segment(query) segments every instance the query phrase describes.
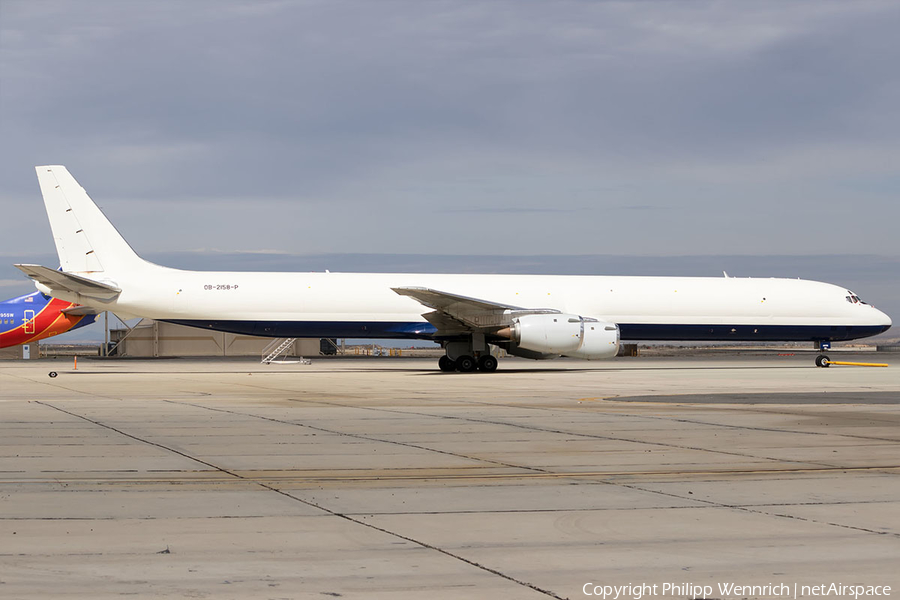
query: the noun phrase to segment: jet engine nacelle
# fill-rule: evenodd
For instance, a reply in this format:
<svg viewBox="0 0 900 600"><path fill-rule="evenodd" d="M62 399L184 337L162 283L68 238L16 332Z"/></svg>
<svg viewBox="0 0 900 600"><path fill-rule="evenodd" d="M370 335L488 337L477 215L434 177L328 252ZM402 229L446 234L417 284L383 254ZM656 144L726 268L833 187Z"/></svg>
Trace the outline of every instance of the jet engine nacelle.
<svg viewBox="0 0 900 600"><path fill-rule="evenodd" d="M615 357L618 353L619 349L620 333L617 325L609 322L588 320L584 320L584 332L582 345L576 352L567 354L566 356L590 360L597 360Z"/></svg>
<svg viewBox="0 0 900 600"><path fill-rule="evenodd" d="M507 353L511 355L534 360L545 360L559 358L560 355L555 353L543 353L530 350L523 348L513 341L511 341L500 345Z"/></svg>
<svg viewBox="0 0 900 600"><path fill-rule="evenodd" d="M516 317L509 328L499 331L498 335L509 338L523 349L544 354L556 354L571 357L591 360L614 357L618 352L619 344L619 330L615 324L569 314L538 314Z"/></svg>

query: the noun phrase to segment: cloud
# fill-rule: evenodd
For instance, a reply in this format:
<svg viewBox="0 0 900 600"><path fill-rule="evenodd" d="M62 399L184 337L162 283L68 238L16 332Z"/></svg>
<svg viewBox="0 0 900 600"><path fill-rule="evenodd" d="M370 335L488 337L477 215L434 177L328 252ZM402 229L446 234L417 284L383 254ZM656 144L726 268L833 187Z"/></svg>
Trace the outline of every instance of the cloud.
<svg viewBox="0 0 900 600"><path fill-rule="evenodd" d="M134 243L153 252L198 247L360 252L376 246L380 251L602 253L639 244L641 253L801 253L839 239L864 240L864 252L894 253L900 185L892 159L900 149L900 121L897 117L900 7L897 3L824 1L730 3L686 2L270 2L217 1L132 3L79 1L4 2L0 31L0 116L5 140L0 152L0 211L17 219L0 234L0 253L48 240L32 169L35 164L65 163ZM512 235L495 235L506 216L517 224ZM860 205L879 218L860 219Z"/></svg>
<svg viewBox="0 0 900 600"><path fill-rule="evenodd" d="M0 279L0 288L21 288L23 285L23 281L20 279Z"/></svg>
<svg viewBox="0 0 900 600"><path fill-rule="evenodd" d="M482 207L460 208L450 208L440 209L439 212L452 213L472 213L476 214L481 213L518 214L547 213L559 214L562 213L572 213L580 211L585 209L579 208L557 208L535 207L514 207Z"/></svg>
<svg viewBox="0 0 900 600"><path fill-rule="evenodd" d="M670 210L670 207L659 206L649 205L625 205L621 206L610 207L615 210L636 211L659 211Z"/></svg>

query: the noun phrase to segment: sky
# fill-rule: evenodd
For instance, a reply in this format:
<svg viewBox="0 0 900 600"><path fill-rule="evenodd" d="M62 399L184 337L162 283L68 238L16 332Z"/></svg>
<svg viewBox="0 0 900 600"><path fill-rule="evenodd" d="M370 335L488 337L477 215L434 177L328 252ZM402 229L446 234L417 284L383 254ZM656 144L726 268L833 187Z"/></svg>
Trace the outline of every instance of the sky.
<svg viewBox="0 0 900 600"><path fill-rule="evenodd" d="M170 266L249 264L254 268L328 268L324 261L377 272L402 263L423 270L559 269L580 263L586 272L635 266L661 274L718 275L737 261L747 275L790 275L842 283L900 314L900 39L900 3L892 1L616 2L590 1L210 1L0 0L0 260L0 295L6 297L34 289L10 264L52 255L52 245L33 166L64 163L142 256L165 257Z"/></svg>

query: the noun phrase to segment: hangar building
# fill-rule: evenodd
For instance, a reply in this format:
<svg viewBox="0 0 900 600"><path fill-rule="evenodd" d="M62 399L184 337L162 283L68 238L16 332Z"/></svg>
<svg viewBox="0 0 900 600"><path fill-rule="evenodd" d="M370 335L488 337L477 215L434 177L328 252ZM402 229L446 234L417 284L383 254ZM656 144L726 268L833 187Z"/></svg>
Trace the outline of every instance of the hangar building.
<svg viewBox="0 0 900 600"><path fill-rule="evenodd" d="M249 356L264 357L280 345L281 340L221 332L156 321L151 319L143 319L132 329L111 329L110 334L111 346L119 342L112 356L127 357L185 357L196 356L245 357ZM282 356L311 356L320 354L320 339L298 339L285 346Z"/></svg>

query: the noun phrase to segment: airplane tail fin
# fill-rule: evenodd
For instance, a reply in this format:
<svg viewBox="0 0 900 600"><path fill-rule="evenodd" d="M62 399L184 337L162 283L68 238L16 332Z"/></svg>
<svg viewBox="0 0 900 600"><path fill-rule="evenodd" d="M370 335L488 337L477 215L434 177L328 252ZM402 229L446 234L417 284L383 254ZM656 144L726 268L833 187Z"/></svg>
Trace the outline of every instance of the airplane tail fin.
<svg viewBox="0 0 900 600"><path fill-rule="evenodd" d="M64 166L37 166L36 170L62 270L68 273L99 274L112 275L144 262L133 250Z"/></svg>

